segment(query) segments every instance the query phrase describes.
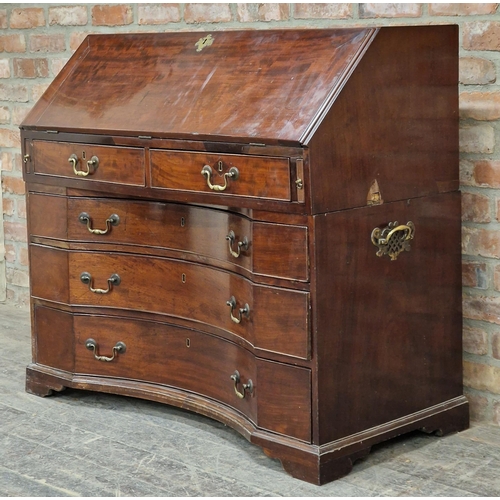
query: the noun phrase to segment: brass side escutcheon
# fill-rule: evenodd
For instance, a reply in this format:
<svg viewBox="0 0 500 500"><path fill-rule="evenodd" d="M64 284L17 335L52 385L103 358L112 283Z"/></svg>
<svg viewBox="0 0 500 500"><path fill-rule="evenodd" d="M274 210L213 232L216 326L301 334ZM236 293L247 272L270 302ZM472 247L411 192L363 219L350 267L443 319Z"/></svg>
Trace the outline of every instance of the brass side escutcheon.
<svg viewBox="0 0 500 500"><path fill-rule="evenodd" d="M198 40L195 45L197 49L195 51L200 52L204 49L202 48L208 47L212 45L214 41L214 39L211 34L209 34L205 37L203 37Z"/></svg>
<svg viewBox="0 0 500 500"><path fill-rule="evenodd" d="M376 227L371 234L371 242L380 249L375 254L380 257L387 254L392 260L396 260L399 254L403 251L410 251L410 240L414 239L415 231L414 223L410 221L405 225L399 225L397 221L389 223L384 229Z"/></svg>

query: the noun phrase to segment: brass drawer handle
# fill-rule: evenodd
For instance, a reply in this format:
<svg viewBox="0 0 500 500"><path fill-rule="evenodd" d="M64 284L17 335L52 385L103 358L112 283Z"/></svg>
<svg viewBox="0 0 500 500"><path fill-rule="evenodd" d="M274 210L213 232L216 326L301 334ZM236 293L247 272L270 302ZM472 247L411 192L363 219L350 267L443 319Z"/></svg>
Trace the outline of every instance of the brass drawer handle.
<svg viewBox="0 0 500 500"><path fill-rule="evenodd" d="M234 180L237 180L239 176L239 170L235 167L231 167L228 172L224 173L223 177L224 179L224 185L215 185L211 183L212 169L209 165L205 165L202 169L201 173L206 179L208 187L212 190L218 192L226 190L228 186L228 179L230 178Z"/></svg>
<svg viewBox="0 0 500 500"><path fill-rule="evenodd" d="M86 170L77 170L77 166L79 162L79 160L76 154L71 154L68 160L71 164L75 175L85 177L90 174L92 168L92 174L99 165L99 160L97 156L93 156L90 160L87 161Z"/></svg>
<svg viewBox="0 0 500 500"><path fill-rule="evenodd" d="M240 392L238 389L238 385L241 382L240 375L237 369L230 377L232 381L233 379L234 385L234 390L239 399L243 399L247 391L250 395L253 391L253 383L251 379L250 378L246 384L241 384L243 391L244 392Z"/></svg>
<svg viewBox="0 0 500 500"><path fill-rule="evenodd" d="M238 324L241 323L243 316L249 318L250 309L248 304L238 310L238 317L233 316L233 311L236 307L237 304L234 296L231 296L229 300L225 303L230 307L230 316L232 321Z"/></svg>
<svg viewBox="0 0 500 500"><path fill-rule="evenodd" d="M94 339L90 338L85 341L85 347L89 350L93 351L95 359L99 361L109 362L113 361L118 353L125 353L126 349L126 344L120 341L116 343L112 350L112 356L108 357L109 356L97 355L98 344Z"/></svg>
<svg viewBox="0 0 500 500"><path fill-rule="evenodd" d="M108 284L108 288L106 289L93 288L93 279L90 273L86 272L82 272L80 276L81 282L88 285L90 291L94 293L101 294L106 294L110 292L113 288L113 286L118 286L122 280L118 274L113 274L107 279Z"/></svg>
<svg viewBox="0 0 500 500"><path fill-rule="evenodd" d="M371 242L380 249L375 254L380 257L384 255L390 256L391 260L396 260L399 254L403 251L410 251L410 240L414 239L415 231L414 223L410 221L405 225L398 225L397 221L389 223L384 229L376 228L372 230L371 237Z"/></svg>
<svg viewBox="0 0 500 500"><path fill-rule="evenodd" d="M81 212L79 216L79 220L82 224L86 224L89 232L93 234L101 235L105 235L111 230L111 226L115 226L119 224L119 215L115 214L110 215L106 220L106 229L103 230L99 229L93 229L91 226L92 220L89 214L85 212Z"/></svg>
<svg viewBox="0 0 500 500"><path fill-rule="evenodd" d="M234 251L232 247L234 242L236 238L234 231L231 230L227 236L226 235L226 240L228 240L229 244L229 251L233 257L237 258L240 256L241 250L247 251L249 245L248 240L245 236L243 239L243 241L239 241L237 245L237 251Z"/></svg>

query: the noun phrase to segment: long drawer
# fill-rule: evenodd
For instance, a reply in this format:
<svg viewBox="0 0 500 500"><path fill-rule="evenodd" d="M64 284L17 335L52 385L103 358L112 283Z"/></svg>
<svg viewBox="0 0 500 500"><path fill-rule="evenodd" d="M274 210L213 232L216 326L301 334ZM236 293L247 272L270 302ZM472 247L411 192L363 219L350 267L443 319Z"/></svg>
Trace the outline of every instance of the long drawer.
<svg viewBox="0 0 500 500"><path fill-rule="evenodd" d="M31 288L33 297L75 305L101 307L157 313L193 322L199 330L210 331L205 325L229 332L259 349L309 359L310 354L309 293L281 288L257 285L237 274L204 265L178 260L117 253L93 252L75 252L35 245L30 245L31 264L38 269L32 276Z"/></svg>
<svg viewBox="0 0 500 500"><path fill-rule="evenodd" d="M309 369L263 360L255 357L245 349L225 340L193 330L149 321L114 318L103 316L73 315L45 307L36 307L34 316L39 345L37 362L83 375L112 377L160 384L177 388L214 399L238 410L261 428L288 435L307 442L311 441L311 373Z"/></svg>
<svg viewBox="0 0 500 500"><path fill-rule="evenodd" d="M150 150L152 187L181 191L208 193L212 192L222 195L226 194L263 199L291 201L291 178L289 158L237 155L197 152Z"/></svg>
<svg viewBox="0 0 500 500"><path fill-rule="evenodd" d="M245 269L256 275L274 277L305 282L309 280L309 271L307 251L307 227L256 222L244 217L224 211L171 203L131 201L113 199L57 196L29 193L30 232L35 236L74 241L104 243L104 242L164 248L188 254L187 258L202 260L208 258Z"/></svg>
<svg viewBox="0 0 500 500"><path fill-rule="evenodd" d="M86 183L96 181L126 185L145 186L145 151L141 148L106 146L102 146L90 144L70 143L41 141L35 140L32 147L33 165L34 172L38 174L58 177L80 179Z"/></svg>

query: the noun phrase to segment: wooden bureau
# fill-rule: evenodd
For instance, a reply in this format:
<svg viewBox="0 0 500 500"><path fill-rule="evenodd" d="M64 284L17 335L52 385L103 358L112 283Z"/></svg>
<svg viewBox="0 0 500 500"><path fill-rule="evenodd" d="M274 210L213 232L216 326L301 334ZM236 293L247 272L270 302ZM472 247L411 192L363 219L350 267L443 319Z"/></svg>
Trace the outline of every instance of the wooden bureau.
<svg viewBox="0 0 500 500"><path fill-rule="evenodd" d="M377 443L415 429L444 434L468 427L468 404L462 394L460 208L458 180L458 28L454 26L243 31L88 36L21 125L28 205L33 361L27 368L27 391L42 396L70 387L151 399L207 415L229 425L281 462L292 476L320 485L342 476Z"/></svg>

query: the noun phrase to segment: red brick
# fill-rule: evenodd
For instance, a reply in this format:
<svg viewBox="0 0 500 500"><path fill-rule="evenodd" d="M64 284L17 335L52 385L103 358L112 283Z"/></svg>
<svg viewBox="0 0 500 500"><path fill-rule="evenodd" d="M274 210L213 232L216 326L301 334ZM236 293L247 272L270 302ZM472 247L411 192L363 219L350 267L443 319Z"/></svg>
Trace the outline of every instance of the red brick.
<svg viewBox="0 0 500 500"><path fill-rule="evenodd" d="M492 343L491 341L492 347L492 353L494 358L496 359L500 359L500 333L497 332L492 334Z"/></svg>
<svg viewBox="0 0 500 500"><path fill-rule="evenodd" d="M345 3L299 3L294 5L294 18L299 19L346 19L352 17L352 8L353 4Z"/></svg>
<svg viewBox="0 0 500 500"><path fill-rule="evenodd" d="M30 29L43 26L46 24L45 19L44 8L39 8L34 7L30 8L17 8L12 10L10 17L10 28L17 29Z"/></svg>
<svg viewBox="0 0 500 500"><path fill-rule="evenodd" d="M25 288L20 288L16 286L13 286L7 283L7 303L14 304L20 307L28 308L30 304L30 293L29 289Z"/></svg>
<svg viewBox="0 0 500 500"><path fill-rule="evenodd" d="M228 22L232 20L231 10L229 4L225 3L213 4L205 3L207 4L198 4L192 3L190 4L185 4L184 13L184 19L186 23L203 23L207 22L209 23Z"/></svg>
<svg viewBox="0 0 500 500"><path fill-rule="evenodd" d="M500 324L500 297L473 296L463 296L463 313L464 317L475 320L485 321L491 323Z"/></svg>
<svg viewBox="0 0 500 500"><path fill-rule="evenodd" d="M465 85L482 85L496 82L496 72L495 65L491 60L474 57L462 57L459 61L459 82Z"/></svg>
<svg viewBox="0 0 500 500"><path fill-rule="evenodd" d="M5 106L1 106L3 107L0 107L0 124L6 124L10 123L10 120L11 116L9 108Z"/></svg>
<svg viewBox="0 0 500 500"><path fill-rule="evenodd" d="M498 4L492 3L449 3L433 3L429 5L429 15L450 16L459 16L482 15L493 14L496 12Z"/></svg>
<svg viewBox="0 0 500 500"><path fill-rule="evenodd" d="M487 333L483 330L479 328L475 328L467 326L464 326L463 331L463 347L464 351L472 354L481 355L486 355L488 352L488 337Z"/></svg>
<svg viewBox="0 0 500 500"><path fill-rule="evenodd" d="M68 61L68 58L55 58L50 60L50 65L52 76L57 76L62 69Z"/></svg>
<svg viewBox="0 0 500 500"><path fill-rule="evenodd" d="M13 58L14 75L19 78L44 78L49 76L48 60L45 58Z"/></svg>
<svg viewBox="0 0 500 500"><path fill-rule="evenodd" d="M492 153L495 146L495 133L493 127L488 124L479 124L477 125L462 125L459 130L460 144L460 151L467 153Z"/></svg>
<svg viewBox="0 0 500 500"><path fill-rule="evenodd" d="M494 286L495 290L500 290L500 265L496 265L494 269Z"/></svg>
<svg viewBox="0 0 500 500"><path fill-rule="evenodd" d="M10 176L2 176L2 192L19 195L25 195L25 184L22 178Z"/></svg>
<svg viewBox="0 0 500 500"><path fill-rule="evenodd" d="M10 241L27 242L27 228L25 223L13 222L8 221L4 221L4 233L6 241Z"/></svg>
<svg viewBox="0 0 500 500"><path fill-rule="evenodd" d="M463 28L463 48L467 50L485 50L496 51L500 50L500 22L483 21L464 23Z"/></svg>
<svg viewBox="0 0 500 500"><path fill-rule="evenodd" d="M24 34L11 34L9 35L4 35L0 36L0 52L15 53L22 53L26 52L26 42Z"/></svg>
<svg viewBox="0 0 500 500"><path fill-rule="evenodd" d="M7 10L5 9L0 9L0 29L6 29L8 25L7 22Z"/></svg>
<svg viewBox="0 0 500 500"><path fill-rule="evenodd" d="M111 5L96 5L92 7L92 24L95 26L111 26L128 25L133 22L133 13L131 5L119 4L113 4Z"/></svg>
<svg viewBox="0 0 500 500"><path fill-rule="evenodd" d="M13 130L0 128L0 147L20 148L21 144L18 130Z"/></svg>
<svg viewBox="0 0 500 500"><path fill-rule="evenodd" d="M49 85L49 83L44 83L42 84L37 84L33 85L31 89L32 99L34 102L38 101L43 94L47 89Z"/></svg>
<svg viewBox="0 0 500 500"><path fill-rule="evenodd" d="M239 22L275 21L289 20L290 14L289 4L279 3L263 3L259 4L245 3L241 4L237 4L237 18Z"/></svg>
<svg viewBox="0 0 500 500"><path fill-rule="evenodd" d="M19 219L26 219L26 201L25 197L18 197L16 201L16 213Z"/></svg>
<svg viewBox="0 0 500 500"><path fill-rule="evenodd" d="M181 18L180 8L179 4L138 4L138 25L153 25L166 24L174 22L175 23L180 22Z"/></svg>
<svg viewBox="0 0 500 500"><path fill-rule="evenodd" d="M478 394L474 393L466 388L464 388L464 394L467 398L469 402L470 416L471 420L476 421L489 421L488 414L489 406L487 398Z"/></svg>
<svg viewBox="0 0 500 500"><path fill-rule="evenodd" d="M485 257L500 258L500 231L488 229L481 229L469 227L462 227L462 252L467 255L479 255Z"/></svg>
<svg viewBox="0 0 500 500"><path fill-rule="evenodd" d="M9 59L0 59L0 78L10 78L11 74L10 70Z"/></svg>
<svg viewBox="0 0 500 500"><path fill-rule="evenodd" d="M87 7L83 5L73 5L71 6L58 6L49 8L49 25L78 26L86 25L88 21Z"/></svg>
<svg viewBox="0 0 500 500"><path fill-rule="evenodd" d="M479 160L477 161L470 161L471 171L472 175L470 181L471 184L484 187L500 188L500 160Z"/></svg>
<svg viewBox="0 0 500 500"><path fill-rule="evenodd" d="M19 126L22 122L31 108L30 107L20 106L13 106L12 109L12 124L16 126Z"/></svg>
<svg viewBox="0 0 500 500"><path fill-rule="evenodd" d="M13 153L5 152L1 152L0 157L0 171L7 172L11 172L13 169Z"/></svg>
<svg viewBox="0 0 500 500"><path fill-rule="evenodd" d="M12 244L6 244L5 247L5 258L6 262L10 263L14 263L16 260L16 250L14 245Z"/></svg>
<svg viewBox="0 0 500 500"><path fill-rule="evenodd" d="M496 394L500 394L500 367L499 367L476 363L464 360L463 364L464 370L464 385L478 390L487 391Z"/></svg>
<svg viewBox="0 0 500 500"><path fill-rule="evenodd" d="M459 101L460 117L463 118L469 118L477 120L496 120L500 118L500 92L461 92Z"/></svg>
<svg viewBox="0 0 500 500"><path fill-rule="evenodd" d="M383 3L374 3L359 4L359 18L390 18L413 17L420 17L422 14L422 4L412 3L397 3L393 4Z"/></svg>
<svg viewBox="0 0 500 500"><path fill-rule="evenodd" d="M13 216L15 213L15 204L13 199L4 197L2 200L3 210L3 214L7 215L8 216Z"/></svg>
<svg viewBox="0 0 500 500"><path fill-rule="evenodd" d="M466 261L462 261L462 285L469 287L483 289L488 289L488 283L487 268L485 263Z"/></svg>
<svg viewBox="0 0 500 500"><path fill-rule="evenodd" d="M24 102L28 102L28 89L25 85L11 84L0 84L0 101Z"/></svg>
<svg viewBox="0 0 500 500"><path fill-rule="evenodd" d="M31 52L35 52L52 53L61 52L65 51L66 47L65 36L62 34L35 34L29 36L30 50Z"/></svg>
<svg viewBox="0 0 500 500"><path fill-rule="evenodd" d="M28 249L25 247L20 247L17 261L18 261L20 265L24 266L28 266L29 264L29 256Z"/></svg>
<svg viewBox="0 0 500 500"><path fill-rule="evenodd" d="M13 268L6 268L6 278L7 282L13 285L23 287L29 287L29 275L27 271L19 269Z"/></svg>
<svg viewBox="0 0 500 500"><path fill-rule="evenodd" d="M490 207L490 201L488 197L484 195L475 193L463 192L462 195L462 220L479 223L486 223L491 222Z"/></svg>
<svg viewBox="0 0 500 500"><path fill-rule="evenodd" d="M86 32L75 32L70 34L70 48L73 52L74 51L78 48L87 36L90 33Z"/></svg>

